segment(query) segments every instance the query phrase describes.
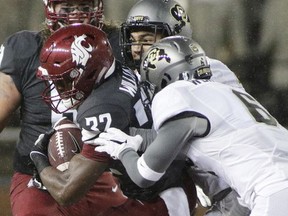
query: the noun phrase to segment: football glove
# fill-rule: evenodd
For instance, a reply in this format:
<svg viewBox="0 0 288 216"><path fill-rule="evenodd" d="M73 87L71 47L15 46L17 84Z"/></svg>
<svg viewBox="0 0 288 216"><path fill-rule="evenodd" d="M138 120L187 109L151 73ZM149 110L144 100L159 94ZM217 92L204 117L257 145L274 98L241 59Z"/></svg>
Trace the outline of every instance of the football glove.
<svg viewBox="0 0 288 216"><path fill-rule="evenodd" d="M202 188L197 185L196 186L197 196L198 200L203 207L208 208L206 207L211 207L212 204L210 198L207 196L205 194L202 189Z"/></svg>
<svg viewBox="0 0 288 216"><path fill-rule="evenodd" d="M44 190L45 191L47 190L43 183L42 182L40 177L36 169L33 171L33 175L29 182L28 181L27 187L29 188L34 187L40 190Z"/></svg>
<svg viewBox="0 0 288 216"><path fill-rule="evenodd" d="M143 138L139 135L134 136L130 136L126 134L120 130L116 128L110 128L105 132L101 133L98 138L95 139L91 142L88 144L96 145L95 151L108 153L113 159L120 159L119 157L122 152L127 149L131 149L137 152L143 140Z"/></svg>
<svg viewBox="0 0 288 216"><path fill-rule="evenodd" d="M48 161L47 151L50 138L53 134L56 131L53 129L43 134L40 134L38 138L35 142L30 153L30 157L34 164L37 169L38 173L42 173L41 172L45 167L50 166L49 159Z"/></svg>

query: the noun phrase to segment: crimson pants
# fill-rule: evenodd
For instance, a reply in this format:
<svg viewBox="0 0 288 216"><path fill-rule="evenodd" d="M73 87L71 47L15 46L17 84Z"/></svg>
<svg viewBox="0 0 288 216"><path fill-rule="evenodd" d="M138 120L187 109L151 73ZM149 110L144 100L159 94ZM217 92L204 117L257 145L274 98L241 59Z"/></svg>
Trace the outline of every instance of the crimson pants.
<svg viewBox="0 0 288 216"><path fill-rule="evenodd" d="M10 199L12 212L13 216L38 216L42 215L49 216L125 216L168 216L168 212L164 202L160 197L152 201L154 202L141 202L137 200L129 199L123 195L121 190L112 191L112 187L115 188L116 184L113 177L109 172L105 172L98 180L96 183L84 197L75 204L68 206L60 206L47 191L43 191L32 187L28 189L27 185L32 176L26 174L16 173L13 176L10 191Z"/></svg>

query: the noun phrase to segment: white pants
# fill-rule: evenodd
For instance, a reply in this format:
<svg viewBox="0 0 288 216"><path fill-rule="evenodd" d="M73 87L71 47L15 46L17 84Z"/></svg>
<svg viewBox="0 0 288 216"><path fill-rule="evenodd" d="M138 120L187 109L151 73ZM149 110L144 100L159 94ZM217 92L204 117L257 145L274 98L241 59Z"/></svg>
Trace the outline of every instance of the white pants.
<svg viewBox="0 0 288 216"><path fill-rule="evenodd" d="M169 216L190 216L190 213L188 201L186 194L182 188L178 187L173 187L175 188L171 188L167 189L159 194L159 195L164 201L168 210Z"/></svg>

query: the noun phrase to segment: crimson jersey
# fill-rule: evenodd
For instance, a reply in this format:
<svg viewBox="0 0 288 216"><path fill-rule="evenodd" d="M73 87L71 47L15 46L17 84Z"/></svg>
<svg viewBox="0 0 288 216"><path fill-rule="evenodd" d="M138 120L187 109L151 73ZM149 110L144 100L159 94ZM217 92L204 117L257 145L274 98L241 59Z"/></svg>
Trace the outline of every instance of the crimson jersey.
<svg viewBox="0 0 288 216"><path fill-rule="evenodd" d="M11 76L18 90L25 99L21 100L20 108L21 126L20 124L21 129L18 141L17 142L13 165L15 171L28 174L32 174L32 162L30 159L29 154L34 143L40 134L48 131L55 122L63 116L52 112L42 99L40 92L43 92L45 86L44 82L37 78L35 74L39 65L39 56L43 41L41 36L41 32L25 31L20 31L7 38L0 48L0 71L5 73ZM63 114L72 120L76 119L75 111L69 111ZM113 49L115 56L120 56L120 47L113 47ZM116 41L110 44L117 46ZM115 35L113 35L113 40L115 39Z"/></svg>
<svg viewBox="0 0 288 216"><path fill-rule="evenodd" d="M116 68L113 74L103 83L92 91L91 93L79 107L77 110L77 121L82 129L86 131L91 131L94 135L96 130L101 132L111 127L116 127L124 131L129 132L129 127L131 126L145 128L151 128L152 126L151 120L145 112L145 107L144 107L138 86L138 80L134 73L128 68L122 67L120 63L116 61ZM91 138L87 133L83 133L82 137L84 141Z"/></svg>

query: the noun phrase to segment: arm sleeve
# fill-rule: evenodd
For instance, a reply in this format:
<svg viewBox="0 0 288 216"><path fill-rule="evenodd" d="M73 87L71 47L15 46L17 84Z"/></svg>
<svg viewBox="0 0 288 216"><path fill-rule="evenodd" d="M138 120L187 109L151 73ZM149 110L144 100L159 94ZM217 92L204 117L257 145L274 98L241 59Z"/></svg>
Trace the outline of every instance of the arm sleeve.
<svg viewBox="0 0 288 216"><path fill-rule="evenodd" d="M153 141L156 137L157 133L156 132L153 128L149 129L141 128L130 127L129 130L129 134L132 136L140 135L143 139L143 141L139 149L140 152L144 152L147 148Z"/></svg>
<svg viewBox="0 0 288 216"><path fill-rule="evenodd" d="M33 75L34 77L34 72L37 68L39 63L37 65L31 64L37 61L37 56L40 51L41 43L41 39L40 35L36 32L25 31L21 31L14 34L7 38L1 46L0 51L0 71L11 76L19 92L22 92L21 88L23 88L22 84L27 82L31 82L30 80Z"/></svg>
<svg viewBox="0 0 288 216"><path fill-rule="evenodd" d="M201 136L206 133L208 125L208 120L197 117L185 117L187 118L175 119L166 122L160 129L156 138L147 149L143 155L139 158L136 152L128 149L122 152L120 156L121 161L125 167L131 179L139 186L145 188L150 186L160 179L174 159L178 156L180 156L179 152L180 153L184 146L193 137L197 136Z"/></svg>

